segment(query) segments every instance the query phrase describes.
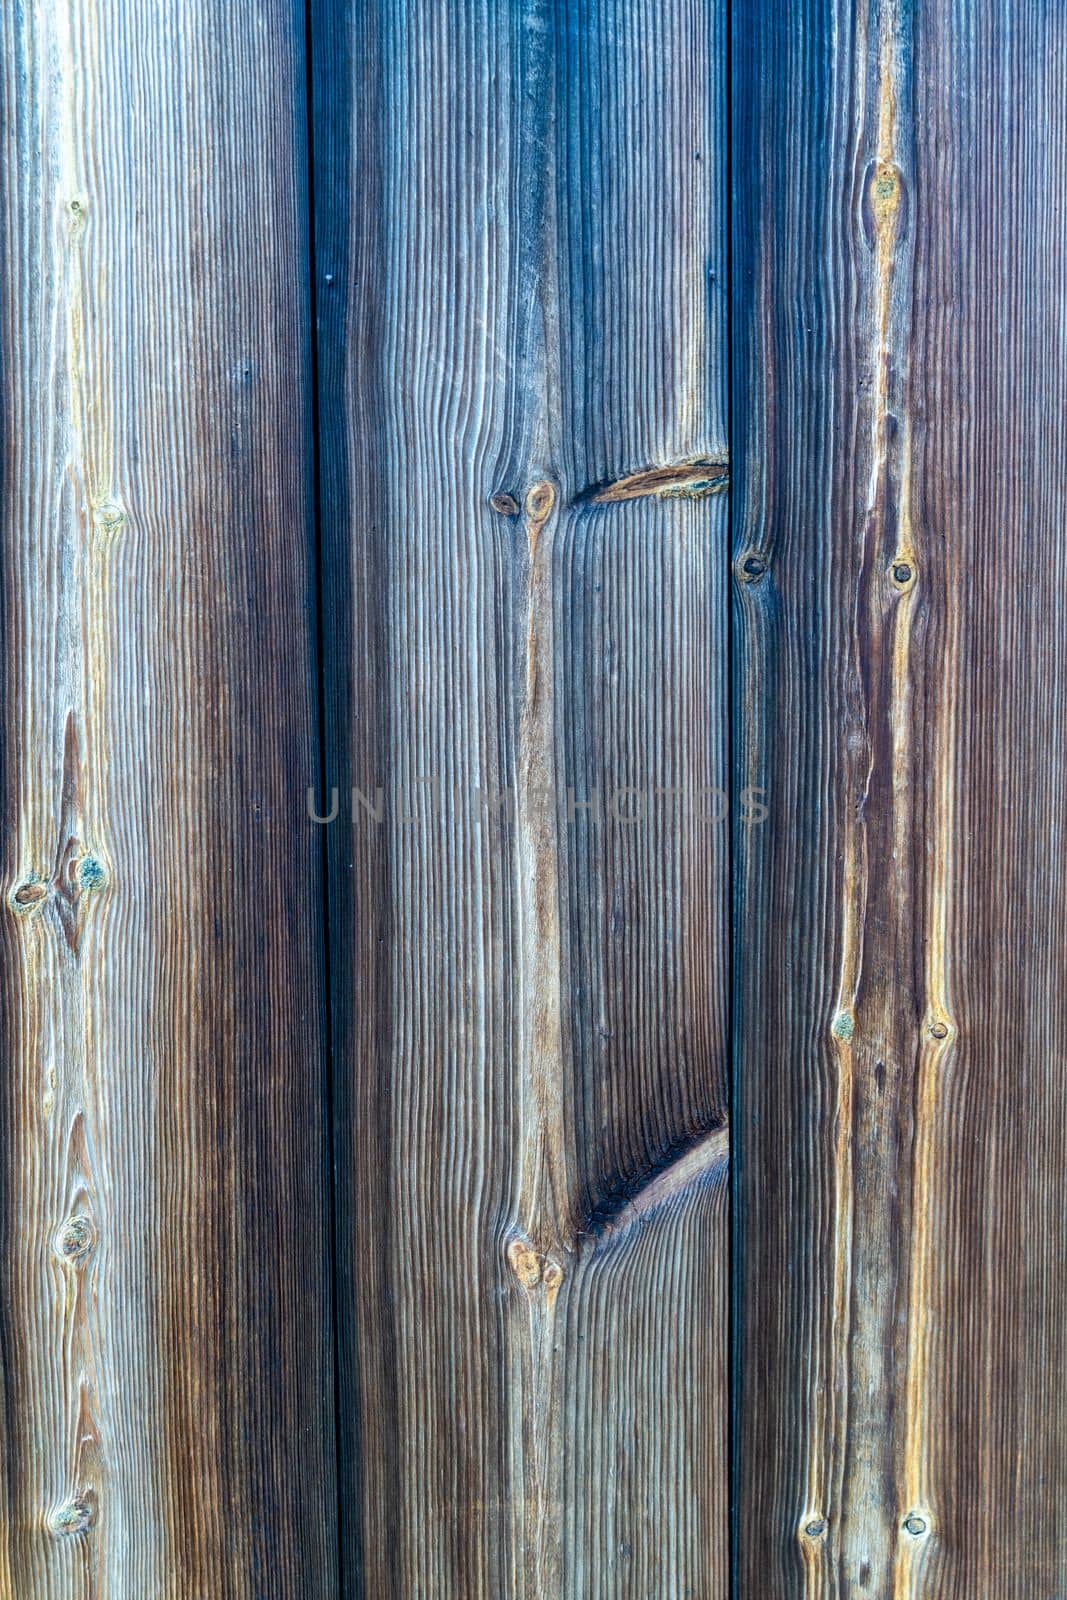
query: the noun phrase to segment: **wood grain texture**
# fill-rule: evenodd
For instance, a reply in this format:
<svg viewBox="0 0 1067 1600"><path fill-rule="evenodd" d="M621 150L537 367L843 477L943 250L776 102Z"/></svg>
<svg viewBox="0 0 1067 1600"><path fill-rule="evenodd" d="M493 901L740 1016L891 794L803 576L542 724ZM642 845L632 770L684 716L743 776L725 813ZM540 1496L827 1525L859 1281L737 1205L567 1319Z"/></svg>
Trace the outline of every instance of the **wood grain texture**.
<svg viewBox="0 0 1067 1600"><path fill-rule="evenodd" d="M1062 1223L1065 1141L1062 827L1065 720L1062 539L1064 280L1067 222L1047 164L1067 130L1067 25L1060 7L807 0L788 9L742 0L734 28L734 411L737 781L765 783L772 815L764 828L739 837L737 1040L737 1569L739 1592L780 1596L1057 1597L1066 1587L1067 1415L1057 1375L1067 1354L1067 1278ZM744 566L753 551L765 570L753 581Z"/></svg>
<svg viewBox="0 0 1067 1600"><path fill-rule="evenodd" d="M2 7L2 580L3 915L0 919L0 1365L0 1593L12 1600L329 1595L336 1587L331 1336L322 1065L321 858L303 812L306 775L316 762L311 567L303 14L284 0L246 7L178 0L27 0Z"/></svg>
<svg viewBox="0 0 1067 1600"><path fill-rule="evenodd" d="M350 1513L345 1565L352 1592L377 1596L721 1596L725 1591L725 939L727 832L715 794L726 787L723 13L705 1L494 4L319 3L313 8L318 312L329 783L340 803L329 833L337 1155L343 1502ZM652 469L678 469L677 493L602 492Z"/></svg>

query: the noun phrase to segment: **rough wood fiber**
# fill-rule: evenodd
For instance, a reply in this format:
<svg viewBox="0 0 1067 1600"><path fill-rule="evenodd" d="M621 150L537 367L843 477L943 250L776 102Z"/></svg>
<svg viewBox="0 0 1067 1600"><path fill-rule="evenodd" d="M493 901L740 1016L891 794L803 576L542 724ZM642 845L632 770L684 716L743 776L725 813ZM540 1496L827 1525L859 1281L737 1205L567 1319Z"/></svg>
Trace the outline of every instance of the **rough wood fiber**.
<svg viewBox="0 0 1067 1600"><path fill-rule="evenodd" d="M320 858L303 813L306 772L314 763L313 655L307 625L310 571L303 15L282 0L252 7L188 0L29 0L2 6L2 584L3 896L0 939L0 1593L9 1600L324 1596L335 1592L335 1507L320 1017Z"/></svg>
<svg viewBox="0 0 1067 1600"><path fill-rule="evenodd" d="M767 784L771 820L741 842L738 876L737 1133L738 1585L741 1595L1052 1598L1067 1589L1067 1407L1058 1378L1067 1354L1063 927L1067 903L1060 842L1067 735L1062 537L1065 214L1048 165L1067 136L1067 25L1056 6L810 0L788 8L742 0L734 32L734 480L737 487L736 780ZM752 551L767 573L747 582Z"/></svg>
<svg viewBox="0 0 1067 1600"><path fill-rule="evenodd" d="M377 1596L717 1596L725 1593L725 829L712 788L725 788L726 500L723 334L723 20L707 0L595 4L323 4L315 5L316 246L327 655L328 784L340 792L329 839L339 1209L343 1502L350 1514L345 1561L354 1592Z"/></svg>

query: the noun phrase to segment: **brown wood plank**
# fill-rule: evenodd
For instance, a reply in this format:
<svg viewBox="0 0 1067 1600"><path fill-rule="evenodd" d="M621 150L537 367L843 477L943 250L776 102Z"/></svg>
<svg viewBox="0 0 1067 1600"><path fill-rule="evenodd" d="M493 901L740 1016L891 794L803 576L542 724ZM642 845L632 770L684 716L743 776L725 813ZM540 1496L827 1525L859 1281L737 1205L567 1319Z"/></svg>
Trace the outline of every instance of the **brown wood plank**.
<svg viewBox="0 0 1067 1600"><path fill-rule="evenodd" d="M1062 519L1065 215L1049 165L1067 130L1067 33L1058 7L808 0L790 9L744 0L734 30L734 475L737 498L737 780L768 787L768 824L739 838L738 1063L738 1592L782 1596L1055 1597L1067 1589L1067 1414L1058 1375L1067 1355L1063 936L1067 897L1060 844L1067 723Z"/></svg>
<svg viewBox="0 0 1067 1600"><path fill-rule="evenodd" d="M328 1596L336 1586L331 1335L322 1071L319 841L304 816L305 784L317 769L311 600L309 393L302 8L274 0L253 7L187 0L61 0L3 6L0 21L3 252L0 318L3 382L0 704L4 900L0 922L0 1594L17 1598Z"/></svg>
<svg viewBox="0 0 1067 1600"><path fill-rule="evenodd" d="M724 12L706 0L585 5L452 3L420 10L401 0L349 7L325 2L314 9L317 263L330 782L340 802L329 836L339 1194L343 1501L353 1511L346 1568L358 1592L384 1596L722 1596L725 1592L725 959L727 831L711 792L726 789L726 581L723 102Z"/></svg>

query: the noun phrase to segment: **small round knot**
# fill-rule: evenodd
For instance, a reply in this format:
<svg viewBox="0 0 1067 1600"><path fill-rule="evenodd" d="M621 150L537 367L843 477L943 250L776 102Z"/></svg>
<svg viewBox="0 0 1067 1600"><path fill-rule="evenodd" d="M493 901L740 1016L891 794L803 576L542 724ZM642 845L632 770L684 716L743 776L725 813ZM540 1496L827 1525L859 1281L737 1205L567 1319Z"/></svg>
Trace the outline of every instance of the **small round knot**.
<svg viewBox="0 0 1067 1600"><path fill-rule="evenodd" d="M520 1284L527 1289L533 1289L541 1281L541 1265L539 1257L527 1241L516 1236L508 1244L506 1253L509 1264Z"/></svg>
<svg viewBox="0 0 1067 1600"><path fill-rule="evenodd" d="M47 885L34 875L18 881L12 890L9 899L14 910L19 914L28 915L39 909L49 895Z"/></svg>
<svg viewBox="0 0 1067 1600"><path fill-rule="evenodd" d="M881 161L876 169L874 180L874 191L877 198L884 201L890 199L895 194L897 187L897 171L891 163Z"/></svg>
<svg viewBox="0 0 1067 1600"><path fill-rule="evenodd" d="M79 194L71 197L67 202L66 209L69 225L68 233L71 240L76 241L80 238L86 225L88 208L87 198L83 195Z"/></svg>
<svg viewBox="0 0 1067 1600"><path fill-rule="evenodd" d="M511 494L501 491L491 495L489 504L494 511L503 516L510 517L517 515L519 511L519 504Z"/></svg>
<svg viewBox="0 0 1067 1600"><path fill-rule="evenodd" d="M542 1281L546 1290L550 1295L556 1293L562 1284L564 1274L562 1266L555 1260L549 1259L543 1268Z"/></svg>
<svg viewBox="0 0 1067 1600"><path fill-rule="evenodd" d="M74 1265L83 1265L92 1254L96 1241L96 1232L91 1219L83 1215L75 1215L68 1218L57 1232L55 1240L56 1253L63 1260Z"/></svg>
<svg viewBox="0 0 1067 1600"><path fill-rule="evenodd" d="M766 558L758 552L752 552L741 558L739 565L741 580L747 583L757 583L767 574L768 566Z"/></svg>
<svg viewBox="0 0 1067 1600"><path fill-rule="evenodd" d="M898 167L892 162L883 160L878 162L875 166L870 187L870 199L873 212L877 223L884 226L888 224L901 203L902 193L902 176Z"/></svg>
<svg viewBox="0 0 1067 1600"><path fill-rule="evenodd" d="M927 1530L927 1525L925 1519L916 1513L912 1512L904 1519L903 1527L910 1536L917 1538L923 1535Z"/></svg>
<svg viewBox="0 0 1067 1600"><path fill-rule="evenodd" d="M912 568L908 563L902 561L894 564L892 568L892 576L895 583L902 587L907 585L912 580Z"/></svg>
<svg viewBox="0 0 1067 1600"><path fill-rule="evenodd" d="M552 511L555 501L555 490L553 484L547 481L536 482L528 491L525 500L525 512L530 521L539 524L545 522Z"/></svg>
<svg viewBox="0 0 1067 1600"><path fill-rule="evenodd" d="M94 515L96 526L105 537L114 538L120 533L128 520L126 510L116 498L106 498L96 505Z"/></svg>
<svg viewBox="0 0 1067 1600"><path fill-rule="evenodd" d="M78 1536L88 1531L94 1521L94 1508L92 1498L86 1494L76 1494L52 1509L47 1520L51 1532L57 1536L66 1537Z"/></svg>
<svg viewBox="0 0 1067 1600"><path fill-rule="evenodd" d="M78 883L83 891L90 892L102 889L105 885L107 880L106 870L98 858L89 854L82 857L78 864L77 875Z"/></svg>
<svg viewBox="0 0 1067 1600"><path fill-rule="evenodd" d="M943 1040L948 1037L949 1031L948 1025L943 1021L939 1020L935 1020L929 1024L929 1034L936 1040Z"/></svg>
<svg viewBox="0 0 1067 1600"><path fill-rule="evenodd" d="M824 1520L820 1518L814 1518L806 1524L803 1531L806 1537L812 1540L818 1540L822 1538L826 1531L826 1524Z"/></svg>
<svg viewBox="0 0 1067 1600"><path fill-rule="evenodd" d="M837 1014L832 1025L832 1033L839 1039L845 1042L851 1041L854 1034L854 1020L850 1013L843 1011Z"/></svg>

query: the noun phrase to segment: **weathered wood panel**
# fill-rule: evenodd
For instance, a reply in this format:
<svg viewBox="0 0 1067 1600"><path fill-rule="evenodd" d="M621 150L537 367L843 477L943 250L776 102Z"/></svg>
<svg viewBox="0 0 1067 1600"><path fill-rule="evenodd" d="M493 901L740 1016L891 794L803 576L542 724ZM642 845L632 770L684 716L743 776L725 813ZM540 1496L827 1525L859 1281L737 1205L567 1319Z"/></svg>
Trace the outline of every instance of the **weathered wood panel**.
<svg viewBox="0 0 1067 1600"><path fill-rule="evenodd" d="M0 1499L0 1592L9 1597L260 1597L335 1593L332 1373L321 1036L320 851L303 813L307 772L316 770L311 567L303 14L284 0L248 6L189 0L27 0L2 7L2 609L3 916L0 920Z"/></svg>
<svg viewBox="0 0 1067 1600"><path fill-rule="evenodd" d="M345 1560L355 1592L385 1596L717 1596L725 1593L725 949L727 833L714 795L726 782L723 13L705 0L601 3L322 4L315 5L316 238L330 787L340 791L329 840L339 1211L343 1498L353 1517Z"/></svg>
<svg viewBox="0 0 1067 1600"><path fill-rule="evenodd" d="M1063 766L1067 742L1062 515L1065 217L1053 171L1067 128L1067 23L1058 6L815 0L786 8L742 0L735 21L734 443L737 491L737 781L766 783L771 819L740 840L736 1120L741 1162L738 1195L738 1573L740 1594L1052 1597L1067 1587L1067 1410L1057 1377L1067 1356L1067 1264L1062 1223L1065 1186Z"/></svg>

